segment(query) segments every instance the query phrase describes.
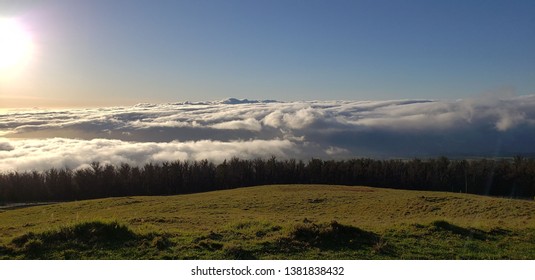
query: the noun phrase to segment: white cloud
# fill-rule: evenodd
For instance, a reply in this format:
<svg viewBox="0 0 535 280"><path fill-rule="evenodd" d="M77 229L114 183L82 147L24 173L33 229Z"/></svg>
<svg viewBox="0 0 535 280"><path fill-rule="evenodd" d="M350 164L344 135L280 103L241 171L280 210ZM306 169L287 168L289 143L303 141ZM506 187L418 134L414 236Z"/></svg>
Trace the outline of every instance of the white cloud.
<svg viewBox="0 0 535 280"><path fill-rule="evenodd" d="M260 122L253 118L247 118L249 119L241 120L236 120L225 122L215 124L211 126L212 128L221 129L226 129L237 130L241 129L255 131L259 131L262 129L261 124Z"/></svg>
<svg viewBox="0 0 535 280"><path fill-rule="evenodd" d="M326 154L330 156L338 156L350 153L350 151L349 150L337 147L329 146L325 151Z"/></svg>
<svg viewBox="0 0 535 280"><path fill-rule="evenodd" d="M222 142L206 140L192 142L144 143L105 139L84 140L59 138L51 138L49 139L36 139L11 141L12 150L0 150L0 170L6 171L19 170L42 170L50 168L68 168L75 169L85 166L89 163L96 161L106 164L114 164L127 163L135 165L140 165L150 162L159 162L181 160L199 160L206 159L217 162L234 157L249 159L275 156L281 158L295 157L299 152L299 147L293 142L286 140L259 140L228 142Z"/></svg>
<svg viewBox="0 0 535 280"><path fill-rule="evenodd" d="M469 99L452 101L414 100L355 101L267 102L231 99L215 102L190 102L167 104L141 104L131 107L115 107L94 109L5 111L0 114L0 137L0 170L15 168L29 169L45 167L49 165L72 167L96 160L113 163L125 162L138 164L143 162L183 159L203 159L220 160L231 156L248 157L274 156L308 158L312 157L369 156L481 155L535 153L535 95L522 97Z"/></svg>

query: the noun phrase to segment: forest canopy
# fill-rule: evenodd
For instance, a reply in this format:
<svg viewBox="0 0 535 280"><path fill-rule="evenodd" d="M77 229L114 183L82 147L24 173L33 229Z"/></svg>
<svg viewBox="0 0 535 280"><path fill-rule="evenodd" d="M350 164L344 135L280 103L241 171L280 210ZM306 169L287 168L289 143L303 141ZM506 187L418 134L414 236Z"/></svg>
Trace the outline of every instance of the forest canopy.
<svg viewBox="0 0 535 280"><path fill-rule="evenodd" d="M216 164L207 160L197 161L180 161L157 163L149 163L142 166L132 166L128 164L122 164L118 166L93 162L89 167L75 170L65 169L51 169L44 171L9 172L0 174L0 203L27 202L67 201L111 197L145 195L173 195L270 184L307 184L362 185L375 187L417 190L458 192L496 196L532 199L535 195L535 160L518 156L513 159L505 159L451 160L445 157L431 159L391 160L379 160L364 158L337 161L331 160L312 159L307 162L295 160L279 160L275 158L247 160L235 158Z"/></svg>

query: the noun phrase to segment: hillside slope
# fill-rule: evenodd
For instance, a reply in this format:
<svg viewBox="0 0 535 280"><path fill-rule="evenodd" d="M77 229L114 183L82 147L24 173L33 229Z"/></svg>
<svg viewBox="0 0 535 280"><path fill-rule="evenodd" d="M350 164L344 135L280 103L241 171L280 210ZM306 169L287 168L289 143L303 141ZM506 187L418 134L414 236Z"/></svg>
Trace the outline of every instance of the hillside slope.
<svg viewBox="0 0 535 280"><path fill-rule="evenodd" d="M217 258L233 259L240 258L365 258L450 259L454 258L487 259L502 258L535 259L535 202L461 194L396 190L364 187L309 185L276 185L254 187L205 193L162 197L129 197L92 200L31 207L0 212L0 258ZM102 234L99 238L77 239L80 235L92 236ZM77 242L69 245L64 240Z"/></svg>

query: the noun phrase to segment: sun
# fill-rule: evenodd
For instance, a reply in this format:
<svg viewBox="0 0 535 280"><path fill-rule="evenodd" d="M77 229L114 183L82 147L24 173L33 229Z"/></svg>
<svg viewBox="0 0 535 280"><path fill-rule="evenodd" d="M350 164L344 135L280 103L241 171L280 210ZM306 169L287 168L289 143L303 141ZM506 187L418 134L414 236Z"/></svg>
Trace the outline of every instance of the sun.
<svg viewBox="0 0 535 280"><path fill-rule="evenodd" d="M0 73L17 71L28 62L32 54L34 47L33 41L31 35L20 22L14 19L6 19L0 18Z"/></svg>

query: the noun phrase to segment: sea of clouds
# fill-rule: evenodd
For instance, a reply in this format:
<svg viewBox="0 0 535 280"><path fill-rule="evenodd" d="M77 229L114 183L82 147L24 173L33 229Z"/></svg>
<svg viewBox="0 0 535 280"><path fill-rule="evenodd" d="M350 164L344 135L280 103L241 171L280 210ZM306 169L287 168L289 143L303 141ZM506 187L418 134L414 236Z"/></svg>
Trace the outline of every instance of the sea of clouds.
<svg viewBox="0 0 535 280"><path fill-rule="evenodd" d="M0 171L42 170L52 168L81 168L94 161L113 164L127 163L137 165L152 162L206 159L217 162L234 157L253 159L269 157L307 159L314 157L340 159L355 157L394 158L430 157L443 155L452 157L493 156L510 156L518 154L535 154L535 95L518 97L466 99L453 101L426 100L352 101L312 101L286 102L231 99L211 102L188 102L165 104L139 104L135 106L85 109L59 110L9 110L0 112Z"/></svg>

